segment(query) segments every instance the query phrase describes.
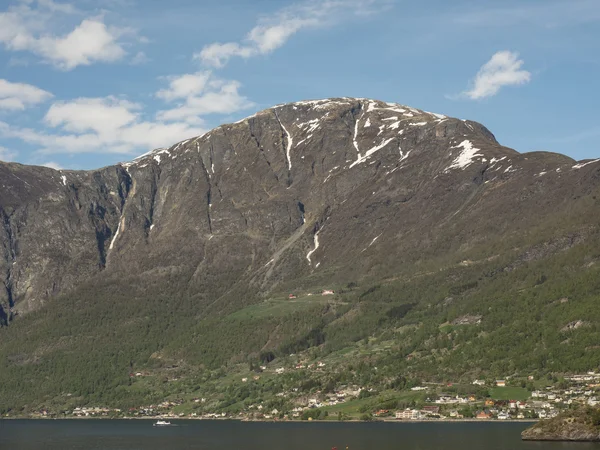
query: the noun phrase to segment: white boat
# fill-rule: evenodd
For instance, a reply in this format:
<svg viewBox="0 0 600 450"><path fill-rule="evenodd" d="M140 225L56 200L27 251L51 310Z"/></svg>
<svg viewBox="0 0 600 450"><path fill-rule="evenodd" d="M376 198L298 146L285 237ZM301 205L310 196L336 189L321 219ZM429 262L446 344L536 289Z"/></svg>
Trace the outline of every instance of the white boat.
<svg viewBox="0 0 600 450"><path fill-rule="evenodd" d="M171 423L168 421L158 420L157 422L152 425L156 427L165 426L171 426Z"/></svg>

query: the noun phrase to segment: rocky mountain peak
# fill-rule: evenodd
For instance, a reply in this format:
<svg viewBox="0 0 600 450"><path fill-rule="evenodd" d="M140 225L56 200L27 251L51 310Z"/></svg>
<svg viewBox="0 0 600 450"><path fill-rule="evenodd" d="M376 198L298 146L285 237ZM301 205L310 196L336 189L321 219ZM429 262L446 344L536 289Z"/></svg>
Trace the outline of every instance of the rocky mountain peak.
<svg viewBox="0 0 600 450"><path fill-rule="evenodd" d="M538 222L548 211L539 210L553 196L567 200L566 192L586 185L581 176L591 178L595 161L576 164L566 156L544 153L522 154L502 146L483 125L393 103L357 98L337 98L281 104L166 148L156 149L128 162L92 171L64 171L2 163L4 187L0 201L4 223L0 236L4 251L0 264L0 277L6 288L0 296L4 324L14 314L39 308L50 298L96 278L121 280L123 272L160 292L164 279L179 280L186 286L181 292L206 305L228 294L228 279L259 294L333 277L341 282L376 273L394 274L400 265L414 262L427 252L467 251L491 236L500 236L517 223L526 227ZM381 262L380 252L386 251L385 263Z"/></svg>

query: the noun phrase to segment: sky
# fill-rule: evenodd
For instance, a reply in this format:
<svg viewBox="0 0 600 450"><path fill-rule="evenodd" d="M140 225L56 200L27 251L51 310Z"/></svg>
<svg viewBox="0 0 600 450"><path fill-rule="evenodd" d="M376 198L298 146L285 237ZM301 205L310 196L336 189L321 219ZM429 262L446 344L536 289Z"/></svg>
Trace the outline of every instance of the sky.
<svg viewBox="0 0 600 450"><path fill-rule="evenodd" d="M231 0L209 1L181 0L0 0L0 160L68 169L92 169L126 161L155 148L166 147L274 105L302 100L338 97L373 98L482 123L493 132L500 143L521 152L544 151L563 153L577 160L600 158L600 0L341 0Z"/></svg>

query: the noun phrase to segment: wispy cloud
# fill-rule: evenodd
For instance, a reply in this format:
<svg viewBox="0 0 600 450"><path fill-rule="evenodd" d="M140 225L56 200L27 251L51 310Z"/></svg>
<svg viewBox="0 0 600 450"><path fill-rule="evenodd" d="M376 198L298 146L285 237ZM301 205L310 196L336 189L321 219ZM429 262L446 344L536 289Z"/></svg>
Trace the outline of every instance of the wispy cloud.
<svg viewBox="0 0 600 450"><path fill-rule="evenodd" d="M32 85L21 83L14 83L0 78L0 110L4 109L11 110L23 110L28 106L39 104L53 97L51 93Z"/></svg>
<svg viewBox="0 0 600 450"><path fill-rule="evenodd" d="M70 154L103 152L129 154L162 146L168 146L184 137L201 134L206 131L203 127L193 126L183 122L168 123L163 121L150 121L142 119L142 105L113 97L103 98L81 98L66 102L57 102L51 106L44 118L44 122L48 128L44 131L28 128L15 127L0 121L0 136L19 139L39 148L38 153L47 154L65 153Z"/></svg>
<svg viewBox="0 0 600 450"><path fill-rule="evenodd" d="M131 59L130 64L133 65L141 65L149 63L151 60L146 54L145 52L141 51L140 51Z"/></svg>
<svg viewBox="0 0 600 450"><path fill-rule="evenodd" d="M213 43L206 46L199 52L192 56L207 65L215 67L223 67L233 57L249 58L254 56L268 54L284 45L287 40L302 29L323 26L335 23L348 17L373 14L387 8L392 4L394 0L313 0L283 8L272 15L263 17L255 27L251 29L242 42Z"/></svg>
<svg viewBox="0 0 600 450"><path fill-rule="evenodd" d="M499 26L503 27L524 24L531 24L544 27L555 28L600 21L600 8L597 0L547 0L536 2L522 2L504 5L500 7L491 8L483 3L479 4L466 10L460 10L451 17L452 22L462 25L481 27Z"/></svg>
<svg viewBox="0 0 600 450"><path fill-rule="evenodd" d="M70 4L57 3L51 0L24 0L0 13L0 42L9 51L26 51L41 57L43 61L50 63L61 70L70 70L81 65L88 65L98 62L114 62L122 59L127 53L121 38L135 35L135 31L129 28L123 28L106 25L101 16L91 17L86 17L68 33L60 35L55 34L53 25L59 16L70 16L83 14Z"/></svg>
<svg viewBox="0 0 600 450"><path fill-rule="evenodd" d="M482 66L472 82L472 87L463 93L458 97L466 97L470 99L476 100L496 95L503 86L514 86L524 84L529 82L531 78L531 73L521 69L525 61L519 59L518 53L507 51L501 51L494 54L490 60Z"/></svg>
<svg viewBox="0 0 600 450"><path fill-rule="evenodd" d="M0 160L3 161L7 162L12 161L15 159L18 154L18 152L7 148L2 146L0 146Z"/></svg>

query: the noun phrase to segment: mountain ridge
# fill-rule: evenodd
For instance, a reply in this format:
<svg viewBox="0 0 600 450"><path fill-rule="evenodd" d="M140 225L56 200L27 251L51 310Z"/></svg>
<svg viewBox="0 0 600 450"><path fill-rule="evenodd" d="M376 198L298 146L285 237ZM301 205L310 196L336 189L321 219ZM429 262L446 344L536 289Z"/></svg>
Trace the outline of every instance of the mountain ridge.
<svg viewBox="0 0 600 450"><path fill-rule="evenodd" d="M9 381L0 394L21 406L35 401L35 395L55 397L63 391L114 399L111 386L117 385L131 402L139 400L129 387L132 366L149 371L173 365L186 366L186 378L210 369L282 358L292 353L329 354L373 337L390 340L390 348L377 356L381 380L400 370L413 377L477 376L482 372L502 377L501 367L543 371L585 369L598 351L590 342L600 335L596 312L600 170L595 160L575 161L563 155L543 152L521 154L500 144L483 125L376 100L343 98L292 103L264 110L233 124L226 124L165 149L155 149L130 161L91 171L73 171L0 163L1 192L0 313L0 375ZM584 319L590 325L571 331L562 331L568 323ZM538 334L529 327L533 320L550 329ZM20 379L38 380L24 391ZM154 396L164 388L158 385L144 395ZM315 295L323 290L337 291L332 297ZM302 298L288 303L289 294ZM472 360L486 361L474 368ZM459 318L480 317L479 322Z"/></svg>
<svg viewBox="0 0 600 450"><path fill-rule="evenodd" d="M446 138L448 134L465 137L467 132L475 133L474 137L481 140L479 146L498 143L493 135L482 125L469 121L463 121L401 105L366 99L337 98L289 103L260 111L235 123L222 125L202 135L182 141L168 148L155 149L128 162L91 171L72 171L35 168L36 182L42 183L41 174L47 174L43 186L48 189L49 178L68 189L75 190L75 183L86 177L108 177L112 186L109 191L110 200L103 191L99 213L102 217L108 208L119 209L119 220L115 227L114 218L107 223L94 225L99 255L99 267L103 268L125 227L127 197L135 195L136 182L130 171L139 173L146 168L143 178L160 176L160 167L196 150L200 157L194 162L200 165L208 187L205 191L207 208L206 215L208 234L212 236L211 199L213 195L211 176L215 176L215 164L222 170L222 165L236 164L236 146L227 148L227 135L244 129L268 166L269 176L275 177L275 183L284 180L286 189L291 188L294 174L303 163L304 155L297 155L298 149L308 145L315 132L319 135L319 127L331 132L329 121L339 125L335 131L338 139L352 140L352 146L356 153L352 156L352 149L345 149L344 157L323 165L327 158L335 158L336 151L322 155L321 167L317 166L318 161L313 157L311 170L313 177L319 170L324 183L343 176L342 172L375 163L376 153L396 144L399 152L398 162L390 162L386 175L405 168L400 163L409 164L411 149L403 151L401 147L407 138L403 134L411 134L409 145L417 145L432 128L436 139ZM452 159L441 157L447 167L434 169L435 176L445 176L454 169L462 169L489 161L489 166L499 165L503 172L496 169L496 179L516 169L509 165L504 165L503 161L515 157L522 165L529 159L542 159L552 164L554 171L564 170L571 160L557 154L539 153L520 154L500 146L493 149L478 150L470 140L457 138L447 150ZM263 119L266 123L273 121L265 149L255 136L255 127L260 134ZM154 210L148 210L143 228L147 235L153 230L152 217ZM579 161L570 168L583 168L595 161ZM319 144L325 147L340 144L323 142L328 136L321 135ZM293 114L302 114L307 120L299 123ZM315 232L321 219L311 218ZM13 199L13 205L25 200L17 195ZM539 176L547 175L548 170L542 167ZM151 198L157 193L150 189L146 194ZM214 145L221 149L221 153L214 151ZM485 151L487 158L477 152ZM293 138L282 120L293 133ZM292 168L292 159L298 159ZM28 166L19 166L23 171ZM246 170L245 166L236 170ZM482 173L490 168L482 168ZM18 177L12 170L11 175ZM301 190L307 187L300 185Z"/></svg>

